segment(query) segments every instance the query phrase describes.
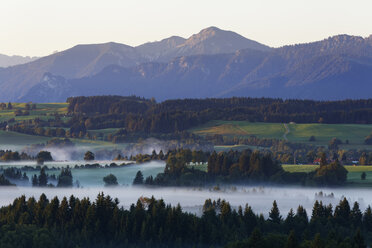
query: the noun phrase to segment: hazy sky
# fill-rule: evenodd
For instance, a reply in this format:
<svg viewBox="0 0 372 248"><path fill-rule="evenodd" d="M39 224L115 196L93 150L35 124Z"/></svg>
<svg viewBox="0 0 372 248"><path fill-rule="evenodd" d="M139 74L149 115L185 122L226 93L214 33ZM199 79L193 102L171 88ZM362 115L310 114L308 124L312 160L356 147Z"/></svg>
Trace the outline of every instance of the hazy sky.
<svg viewBox="0 0 372 248"><path fill-rule="evenodd" d="M222 29L234 31L246 37L274 47L323 39L332 35L344 33L363 36L369 36L372 32L372 0L227 0L74 0L0 0L0 53L11 55L16 54L38 56L49 54L56 50L60 51L81 43L100 43L112 41L133 45L138 45L145 42L159 40L172 35L187 37L209 26L216 26Z"/></svg>

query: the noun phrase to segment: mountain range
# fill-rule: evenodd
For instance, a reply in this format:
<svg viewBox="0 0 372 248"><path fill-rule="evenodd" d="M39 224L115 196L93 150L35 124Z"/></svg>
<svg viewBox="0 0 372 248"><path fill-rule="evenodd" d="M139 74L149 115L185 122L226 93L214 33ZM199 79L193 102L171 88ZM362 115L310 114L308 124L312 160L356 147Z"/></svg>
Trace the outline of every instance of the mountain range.
<svg viewBox="0 0 372 248"><path fill-rule="evenodd" d="M345 35L333 36L321 41L275 48L271 48L233 32L221 30L215 27L209 27L186 39L175 36L156 42L148 43L134 47L116 43L78 45L70 49L21 65L0 69L0 101L17 101L54 102L65 101L67 97L85 95L135 95L147 97L154 97L158 100L181 98L227 97L236 96L293 98L328 100L352 98L371 98L369 93L372 89L372 36L367 38Z"/></svg>

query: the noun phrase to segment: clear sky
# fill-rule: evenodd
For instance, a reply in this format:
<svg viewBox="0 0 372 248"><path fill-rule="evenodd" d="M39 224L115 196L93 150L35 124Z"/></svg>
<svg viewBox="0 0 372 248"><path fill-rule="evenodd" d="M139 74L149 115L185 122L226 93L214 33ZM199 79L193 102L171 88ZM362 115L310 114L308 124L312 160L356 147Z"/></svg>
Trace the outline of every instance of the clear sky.
<svg viewBox="0 0 372 248"><path fill-rule="evenodd" d="M0 0L0 53L11 55L23 55L40 56L49 54L56 50L60 51L81 43L101 43L111 41L123 43L134 46L150 41L160 40L173 35L188 37L204 28L211 26L216 26L222 29L234 31L246 37L274 47L323 39L336 34L347 34L365 36L372 34L372 0Z"/></svg>

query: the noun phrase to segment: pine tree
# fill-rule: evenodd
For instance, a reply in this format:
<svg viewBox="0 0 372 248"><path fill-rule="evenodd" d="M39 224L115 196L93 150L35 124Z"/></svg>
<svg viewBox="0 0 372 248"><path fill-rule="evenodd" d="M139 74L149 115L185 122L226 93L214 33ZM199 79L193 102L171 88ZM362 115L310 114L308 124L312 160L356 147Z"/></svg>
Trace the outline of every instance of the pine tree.
<svg viewBox="0 0 372 248"><path fill-rule="evenodd" d="M161 149L158 156L160 160L164 160L164 154L162 150Z"/></svg>
<svg viewBox="0 0 372 248"><path fill-rule="evenodd" d="M372 231L372 211L371 206L368 206L364 213L363 218L363 224L364 226L367 231Z"/></svg>
<svg viewBox="0 0 372 248"><path fill-rule="evenodd" d="M142 172L140 171L138 171L133 181L133 185L139 185L143 184L143 182L144 178Z"/></svg>
<svg viewBox="0 0 372 248"><path fill-rule="evenodd" d="M48 178L45 172L45 170L43 167L40 172L40 174L38 178L38 186L43 187L47 186L48 180Z"/></svg>
<svg viewBox="0 0 372 248"><path fill-rule="evenodd" d="M297 209L296 215L296 219L297 218L306 223L307 225L308 221L308 216L305 208L304 207L300 205Z"/></svg>
<svg viewBox="0 0 372 248"><path fill-rule="evenodd" d="M350 210L350 206L345 197L344 199L340 201L339 205L335 207L334 217L339 224L344 225L348 225L351 211Z"/></svg>
<svg viewBox="0 0 372 248"><path fill-rule="evenodd" d="M359 227L361 227L362 222L362 218L363 216L360 210L358 202L354 202L354 205L350 215L351 221L354 228Z"/></svg>
<svg viewBox="0 0 372 248"><path fill-rule="evenodd" d="M39 186L39 183L37 175L34 175L32 178L32 186L35 187Z"/></svg>
<svg viewBox="0 0 372 248"><path fill-rule="evenodd" d="M269 220L275 223L279 224L281 222L281 218L279 208L278 208L276 200L274 200L272 209L271 210L269 214Z"/></svg>
<svg viewBox="0 0 372 248"><path fill-rule="evenodd" d="M366 180L366 173L364 172L362 172L361 176L361 180Z"/></svg>
<svg viewBox="0 0 372 248"><path fill-rule="evenodd" d="M293 209L291 208L285 220L285 223L287 227L291 229L293 228L293 224L295 223L295 215Z"/></svg>

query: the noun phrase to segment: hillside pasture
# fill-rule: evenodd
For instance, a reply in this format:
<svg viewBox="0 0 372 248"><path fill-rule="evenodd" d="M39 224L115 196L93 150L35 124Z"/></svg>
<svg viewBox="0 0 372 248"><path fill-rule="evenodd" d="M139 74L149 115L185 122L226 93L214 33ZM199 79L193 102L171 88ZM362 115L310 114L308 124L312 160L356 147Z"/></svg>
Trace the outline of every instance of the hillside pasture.
<svg viewBox="0 0 372 248"><path fill-rule="evenodd" d="M13 118L17 121L28 120L38 118L45 120L52 118L54 118L51 116L56 113L63 116L67 114L68 103L46 103L36 104L36 109L30 110L29 111L30 115L18 116L15 115L15 111L18 110L26 111L26 103L11 103L12 105L12 109L7 109L1 110L0 108L0 122L3 121L7 121ZM63 120L65 120L69 117L62 117Z"/></svg>
<svg viewBox="0 0 372 248"><path fill-rule="evenodd" d="M244 121L212 121L196 128L191 129L190 131L196 134L205 136L206 135L211 135L218 134L222 135L227 136L248 137L253 135L260 138L275 138L279 139L282 138L285 132L285 128L283 124L279 123L255 123Z"/></svg>
<svg viewBox="0 0 372 248"><path fill-rule="evenodd" d="M339 147L347 149L372 149L372 146L365 145L364 142L365 137L372 133L372 125L364 124L320 124L316 123L302 124L287 124L289 131L286 135L286 137L290 142L311 144L319 146L327 146L332 138L339 138L344 143ZM246 121L212 121L195 128L188 130L202 136L219 134L220 135L231 137L245 137L254 136L261 138L285 139L284 136L286 129L283 123L254 123ZM315 136L315 141L309 141L311 136Z"/></svg>
<svg viewBox="0 0 372 248"><path fill-rule="evenodd" d="M360 166L346 165L345 167L348 172L347 179L347 185L349 186L362 187L368 187L372 186L372 166ZM290 172L308 172L306 173L313 171L320 166L318 165L301 165L285 164L283 165L282 165L284 170ZM361 175L364 171L366 174L366 178L365 180L361 180Z"/></svg>

